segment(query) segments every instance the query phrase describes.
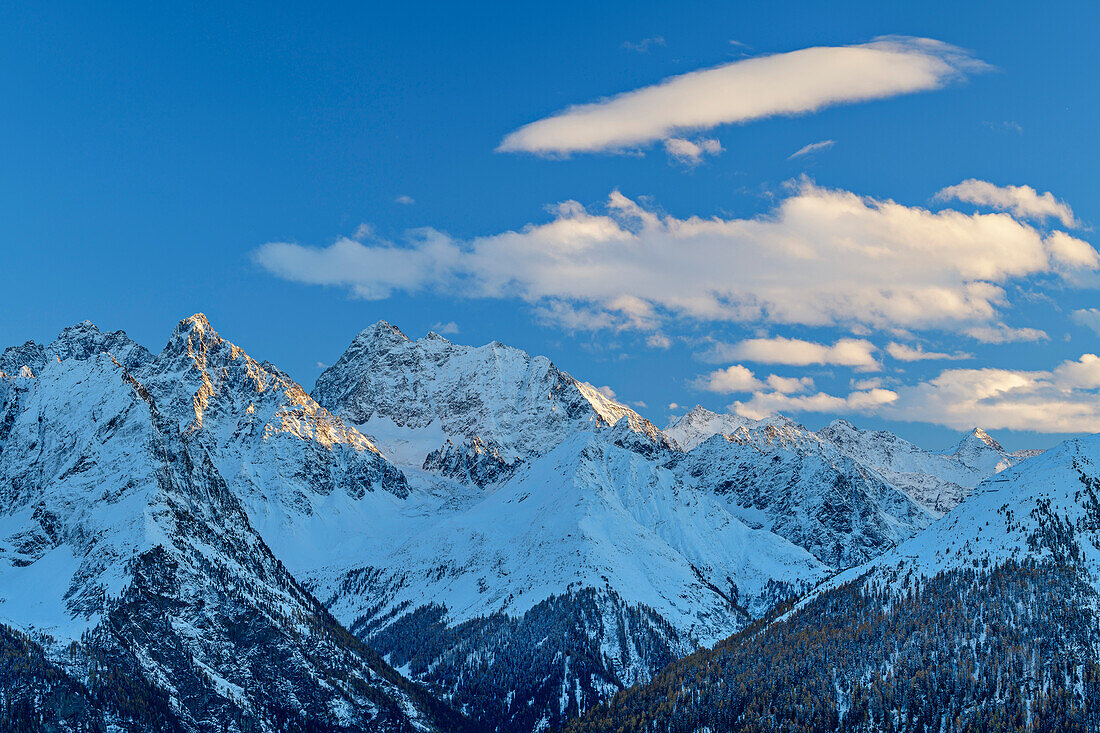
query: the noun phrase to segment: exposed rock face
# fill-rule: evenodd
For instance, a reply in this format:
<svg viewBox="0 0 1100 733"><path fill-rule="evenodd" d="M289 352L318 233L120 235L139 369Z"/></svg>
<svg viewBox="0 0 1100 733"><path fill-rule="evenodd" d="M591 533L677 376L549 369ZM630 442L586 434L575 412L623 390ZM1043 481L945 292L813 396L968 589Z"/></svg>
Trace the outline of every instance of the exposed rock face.
<svg viewBox="0 0 1100 733"><path fill-rule="evenodd" d="M766 450L736 442L736 435L730 437L714 436L696 447L681 460L678 468L700 488L710 488L728 501L732 512L750 525L766 528L812 553L817 559L835 570L866 562L932 522L935 516L910 497L849 457L775 448Z"/></svg>

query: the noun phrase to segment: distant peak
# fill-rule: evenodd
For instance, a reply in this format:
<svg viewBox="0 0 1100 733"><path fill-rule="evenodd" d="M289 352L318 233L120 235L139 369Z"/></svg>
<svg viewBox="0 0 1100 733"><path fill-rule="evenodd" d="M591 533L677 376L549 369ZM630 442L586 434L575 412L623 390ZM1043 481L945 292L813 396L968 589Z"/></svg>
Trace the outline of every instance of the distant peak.
<svg viewBox="0 0 1100 733"><path fill-rule="evenodd" d="M148 360L151 355L142 347L135 342L123 331L104 332L88 319L63 328L55 340L41 351L43 357L50 357L58 362L68 359L86 360L102 353L109 353L128 369L132 369Z"/></svg>
<svg viewBox="0 0 1100 733"><path fill-rule="evenodd" d="M425 337L425 340L432 341L440 341L448 343L452 343L447 338L440 334L434 331L429 331Z"/></svg>
<svg viewBox="0 0 1100 733"><path fill-rule="evenodd" d="M718 417L718 414L698 404L686 413L680 416L674 416L670 417L668 427L670 428L682 424L692 424L700 422L708 422Z"/></svg>
<svg viewBox="0 0 1100 733"><path fill-rule="evenodd" d="M1003 452L1003 447L993 438L987 433L979 427L975 427L970 434L972 436L991 448L998 451Z"/></svg>
<svg viewBox="0 0 1100 733"><path fill-rule="evenodd" d="M192 348L199 344L204 344L207 349L222 340L217 331L213 328L204 314L197 313L189 317L182 319L174 328L169 345L186 343L191 345L186 348ZM177 350L185 347L176 346Z"/></svg>
<svg viewBox="0 0 1100 733"><path fill-rule="evenodd" d="M0 371L9 376L16 376L22 374L22 370L25 366L34 373L38 372L45 362L45 354L43 348L33 341L29 340L22 345L9 347L0 354Z"/></svg>
<svg viewBox="0 0 1100 733"><path fill-rule="evenodd" d="M177 326L177 332L184 333L193 331L204 332L211 332L216 333L205 315L200 312L181 320Z"/></svg>
<svg viewBox="0 0 1100 733"><path fill-rule="evenodd" d="M409 341L410 339L396 326L384 320L379 320L374 324L360 332L356 340L362 341Z"/></svg>
<svg viewBox="0 0 1100 733"><path fill-rule="evenodd" d="M97 335L101 333L100 329L90 320L84 320L62 329L56 340L66 340L74 338L79 338L89 334Z"/></svg>
<svg viewBox="0 0 1100 733"><path fill-rule="evenodd" d="M842 418L838 418L829 423L828 427L834 429L841 429L851 431L859 431L854 424L847 420Z"/></svg>

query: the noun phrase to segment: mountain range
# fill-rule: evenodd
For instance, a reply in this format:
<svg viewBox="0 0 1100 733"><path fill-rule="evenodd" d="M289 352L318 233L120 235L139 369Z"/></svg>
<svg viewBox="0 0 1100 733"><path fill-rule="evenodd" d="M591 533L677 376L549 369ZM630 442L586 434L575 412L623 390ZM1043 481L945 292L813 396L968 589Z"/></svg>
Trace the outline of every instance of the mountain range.
<svg viewBox="0 0 1100 733"><path fill-rule="evenodd" d="M1073 621L1072 659L1063 647L1031 667L1049 687L1081 697L1090 683L1096 629L1078 616L1095 595L1097 446L1093 440L1067 444L1043 454L1007 452L980 428L944 451L926 451L886 431L867 431L838 420L818 432L783 417L750 420L697 407L663 429L547 360L495 342L478 348L437 335L414 340L384 321L360 332L309 393L277 366L254 359L220 335L200 313L180 322L157 355L118 332L103 333L88 321L67 328L49 345L23 344L0 355L0 722L33 730L650 730L637 719L702 731L781 718L778 708L752 718L763 701L784 699L751 686L732 695L730 684L778 684L803 663L790 656L798 633L867 622L916 623L912 595L939 593L958 599L962 613L990 598L992 622L1022 630L997 614L1011 594L1075 589L1064 616L1028 616L1049 635ZM839 725L875 691L874 678L915 662L896 647L901 631L892 627L830 678L797 673L808 696L832 684L835 692L790 715ZM956 654L973 640L959 629L942 638L942 648ZM1050 685L1053 663L1081 684ZM707 717L705 700L722 706L724 717ZM656 699L685 701L659 711Z"/></svg>

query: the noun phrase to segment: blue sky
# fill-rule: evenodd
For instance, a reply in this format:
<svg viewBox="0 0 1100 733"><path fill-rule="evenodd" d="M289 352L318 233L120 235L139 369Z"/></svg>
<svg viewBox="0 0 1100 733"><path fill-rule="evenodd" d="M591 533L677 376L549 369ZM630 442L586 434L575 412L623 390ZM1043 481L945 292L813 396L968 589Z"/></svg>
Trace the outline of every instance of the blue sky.
<svg viewBox="0 0 1100 733"><path fill-rule="evenodd" d="M222 5L207 9L110 4L0 5L0 218L4 223L0 344L51 339L62 326L87 318L158 349L177 320L198 310L251 354L278 363L308 387L360 329L383 317L415 337L437 324L455 324L454 341L478 344L495 339L549 356L576 376L613 391L662 425L674 404L788 413L813 427L841 415L863 426L886 426L926 446L947 445L964 424L984 424L1011 448L1051 445L1068 432L1100 430L1097 363L1097 273L1081 243L1091 251L1100 214L1095 128L1100 51L1091 37L1100 20L1096 3L954 3L689 3L419 4ZM886 35L935 39L972 55L895 40L893 48L951 62L936 88L738 122L736 106L752 95L731 95L720 80L703 80L702 100L735 99L710 127L690 126L598 150L496 152L508 134L569 107L648 87L670 77L801 49L860 46ZM842 304L795 258L790 298L767 288L787 261L755 262L792 238L822 261L821 279L840 283L896 279L897 289L872 302ZM599 261L591 283L548 271L547 250L563 246L544 225L618 227L594 245ZM635 109L598 109L597 131L695 111L696 102L643 99ZM764 96L808 83L811 91L837 81L812 62L767 72ZM908 285L972 298L964 308L896 307ZM694 283L771 300L757 313L723 293L708 305L684 305ZM366 271L355 284L336 276L324 250L343 238L348 255ZM665 151L669 139L722 149L686 163ZM693 216L724 222L706 241L677 239ZM856 220L838 232L812 219L841 209ZM899 359L905 348L966 358ZM668 271L668 280L640 291L632 286ZM877 244L890 251L877 267L867 265ZM566 145L552 128L538 144ZM791 159L794 152L825 140L833 143ZM936 198L936 193L970 180L978 183ZM859 65L843 82L867 81ZM613 191L632 204L608 207ZM945 209L966 220L944 224ZM393 261L392 274L370 274ZM273 253L269 243L297 246Z"/></svg>

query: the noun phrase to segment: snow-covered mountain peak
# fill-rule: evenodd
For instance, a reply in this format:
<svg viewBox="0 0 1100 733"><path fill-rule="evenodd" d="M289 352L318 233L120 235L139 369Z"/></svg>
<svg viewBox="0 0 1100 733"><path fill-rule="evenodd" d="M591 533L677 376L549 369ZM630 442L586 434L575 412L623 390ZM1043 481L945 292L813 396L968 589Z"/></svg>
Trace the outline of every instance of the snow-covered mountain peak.
<svg viewBox="0 0 1100 733"><path fill-rule="evenodd" d="M40 369L45 360L44 349L34 341L28 340L23 345L7 347L0 356L0 372L10 376L25 374L24 367L32 376L37 373L36 368Z"/></svg>
<svg viewBox="0 0 1100 733"><path fill-rule="evenodd" d="M942 453L973 469L988 475L1001 471L1017 463L1021 458L1005 451L1001 444L980 428L974 428L955 445Z"/></svg>
<svg viewBox="0 0 1100 733"><path fill-rule="evenodd" d="M188 430L202 429L209 411L228 421L247 420L253 432L260 425L263 440L283 433L330 448L337 444L379 455L378 450L367 438L318 405L299 384L270 362L258 362L239 347L221 336L201 312L179 322L161 353L140 372L159 401L166 402L169 413L189 422ZM239 434L244 426L235 421L233 428Z"/></svg>
<svg viewBox="0 0 1100 733"><path fill-rule="evenodd" d="M151 361L152 355L148 350L134 341L122 330L104 333L90 321L86 320L63 329L55 340L44 349L47 358L59 360L72 359L86 359L101 353L108 353L113 357L126 369L132 371Z"/></svg>
<svg viewBox="0 0 1100 733"><path fill-rule="evenodd" d="M691 450L714 435L738 436L738 442L752 442L752 435L758 431L768 429L769 440L775 440L785 433L796 431L808 432L794 421L782 415L760 419L753 419L730 413L717 413L698 405L690 411L670 421L669 426L663 431L665 435L674 440L680 448L687 451Z"/></svg>
<svg viewBox="0 0 1100 733"><path fill-rule="evenodd" d="M754 420L731 414L718 414L701 407L697 407L672 423L664 432L686 450L695 451L713 435L726 435L727 441L753 447L760 451L788 450L807 455L819 455L837 467L841 467L840 458L848 458L912 497L924 507L938 516L954 507L982 480L1034 454L1034 452L1006 453L997 441L978 428L968 434L954 447L942 452L925 450L886 430L864 430L843 419L838 419L816 432L782 416Z"/></svg>
<svg viewBox="0 0 1100 733"><path fill-rule="evenodd" d="M123 331L103 332L90 321L86 320L62 329L56 339L47 346L42 346L32 341L27 341L23 345L6 348L0 358L0 372L10 375L37 376L47 362L71 359L85 360L102 353L109 353L125 368L132 371L149 362L153 356L146 349L135 342Z"/></svg>
<svg viewBox="0 0 1100 733"><path fill-rule="evenodd" d="M976 451L983 451L988 448L1001 453L1005 452L1001 444L981 428L975 427L955 446L949 450L949 454L956 455L963 455Z"/></svg>
<svg viewBox="0 0 1100 733"><path fill-rule="evenodd" d="M396 326L384 320L380 320L371 326L362 330L352 342L352 347L364 348L376 344L391 344L399 342L407 342L412 340Z"/></svg>
<svg viewBox="0 0 1100 733"><path fill-rule="evenodd" d="M557 368L550 360L495 341L478 347L455 344L435 333L414 341L391 324L381 321L360 333L341 357L319 377L312 393L318 402L372 436L387 456L404 466L419 469L426 461L436 468L461 465L463 475L501 475L498 465L485 474L469 462L479 456L489 457L505 466L547 451L577 431L590 431L613 425L625 418L632 429L658 442L665 441L659 430L636 412Z"/></svg>
<svg viewBox="0 0 1100 733"><path fill-rule="evenodd" d="M208 319L204 313L198 312L190 316L181 320L174 329L174 336L194 331L201 332L211 332L215 337L217 334L211 325Z"/></svg>
<svg viewBox="0 0 1100 733"><path fill-rule="evenodd" d="M987 445L995 450L1002 451L1004 450L1000 443L995 440L979 427L975 427L971 434Z"/></svg>

